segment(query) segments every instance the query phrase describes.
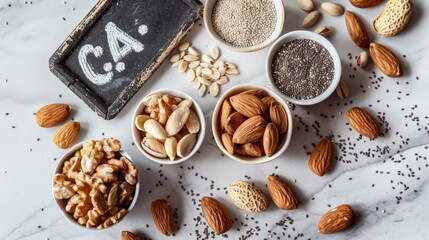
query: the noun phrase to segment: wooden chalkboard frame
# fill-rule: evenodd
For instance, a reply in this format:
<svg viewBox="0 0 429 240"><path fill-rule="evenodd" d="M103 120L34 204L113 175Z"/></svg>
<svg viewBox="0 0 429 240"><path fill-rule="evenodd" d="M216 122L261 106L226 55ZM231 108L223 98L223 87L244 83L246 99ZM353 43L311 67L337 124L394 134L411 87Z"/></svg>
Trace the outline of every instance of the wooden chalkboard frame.
<svg viewBox="0 0 429 240"><path fill-rule="evenodd" d="M153 73L177 46L182 39L194 28L198 20L202 17L203 7L201 3L197 0L181 0L190 7L194 11L188 17L186 24L182 28L177 36L173 38L168 46L163 46L164 51L156 57L149 67L141 71L136 79L132 80L130 84L122 91L117 99L109 106L102 101L83 83L70 71L63 64L68 55L75 47L108 8L112 4L119 0L100 0L59 47L49 60L49 65L51 72L55 75L93 110L101 117L107 120L113 119L135 94L140 89Z"/></svg>

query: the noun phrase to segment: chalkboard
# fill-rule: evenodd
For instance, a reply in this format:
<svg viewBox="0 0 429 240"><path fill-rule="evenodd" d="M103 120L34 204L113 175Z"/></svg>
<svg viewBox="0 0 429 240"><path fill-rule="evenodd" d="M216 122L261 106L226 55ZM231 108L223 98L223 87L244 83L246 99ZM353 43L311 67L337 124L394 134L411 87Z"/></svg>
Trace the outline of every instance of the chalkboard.
<svg viewBox="0 0 429 240"><path fill-rule="evenodd" d="M50 68L52 72L101 117L108 119L114 118L119 112L148 79L151 75L176 47L181 40L195 25L202 14L202 4L197 0L101 0L96 5L60 46L50 59Z"/></svg>

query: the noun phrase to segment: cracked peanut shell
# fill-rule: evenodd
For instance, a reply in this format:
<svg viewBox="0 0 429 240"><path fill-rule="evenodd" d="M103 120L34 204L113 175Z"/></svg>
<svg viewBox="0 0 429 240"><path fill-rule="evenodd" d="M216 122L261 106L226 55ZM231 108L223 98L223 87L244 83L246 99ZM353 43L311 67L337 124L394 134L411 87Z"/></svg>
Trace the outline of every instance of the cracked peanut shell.
<svg viewBox="0 0 429 240"><path fill-rule="evenodd" d="M268 208L268 203L266 198L262 191L260 190L254 185L245 181L239 180L232 183L228 186L228 194L234 204L239 208L245 211L250 212L262 212Z"/></svg>

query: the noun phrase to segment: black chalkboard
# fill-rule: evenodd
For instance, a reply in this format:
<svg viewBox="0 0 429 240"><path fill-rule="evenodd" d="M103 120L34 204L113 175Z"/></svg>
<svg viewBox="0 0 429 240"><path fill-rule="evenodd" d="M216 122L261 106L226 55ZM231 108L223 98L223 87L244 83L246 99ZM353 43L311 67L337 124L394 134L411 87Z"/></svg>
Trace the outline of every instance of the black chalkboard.
<svg viewBox="0 0 429 240"><path fill-rule="evenodd" d="M180 41L194 26L202 14L202 4L197 0L101 0L67 38L50 59L50 69L62 81L99 115L106 119L113 119L125 105L142 86L156 69L174 49Z"/></svg>

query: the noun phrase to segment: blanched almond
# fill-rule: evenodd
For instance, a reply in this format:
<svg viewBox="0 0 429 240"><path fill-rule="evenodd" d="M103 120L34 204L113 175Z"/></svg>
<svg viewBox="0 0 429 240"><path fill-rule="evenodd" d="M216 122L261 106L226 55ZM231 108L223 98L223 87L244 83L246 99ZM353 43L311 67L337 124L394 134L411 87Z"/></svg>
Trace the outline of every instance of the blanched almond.
<svg viewBox="0 0 429 240"><path fill-rule="evenodd" d="M162 126L159 122L153 119L149 119L144 122L144 130L151 135L157 139L164 140L167 136L166 132Z"/></svg>
<svg viewBox="0 0 429 240"><path fill-rule="evenodd" d="M173 136L177 134L183 127L186 123L190 113L190 111L188 107L180 107L174 111L169 118L166 124L165 129L167 136Z"/></svg>
<svg viewBox="0 0 429 240"><path fill-rule="evenodd" d="M188 156L193 149L196 143L197 135L192 133L193 134L188 134L186 135L178 142L177 147L177 155L180 157L184 157Z"/></svg>

